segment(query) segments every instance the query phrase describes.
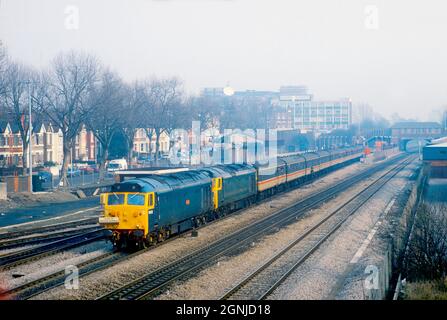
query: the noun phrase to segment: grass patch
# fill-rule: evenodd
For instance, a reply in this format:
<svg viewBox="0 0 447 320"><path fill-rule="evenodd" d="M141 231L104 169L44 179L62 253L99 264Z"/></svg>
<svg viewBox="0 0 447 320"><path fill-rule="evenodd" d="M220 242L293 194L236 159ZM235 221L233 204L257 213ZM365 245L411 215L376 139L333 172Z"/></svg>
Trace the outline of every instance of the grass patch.
<svg viewBox="0 0 447 320"><path fill-rule="evenodd" d="M405 294L404 299L407 300L447 300L447 277L443 280L431 281L420 281L412 283L407 283L405 290Z"/></svg>

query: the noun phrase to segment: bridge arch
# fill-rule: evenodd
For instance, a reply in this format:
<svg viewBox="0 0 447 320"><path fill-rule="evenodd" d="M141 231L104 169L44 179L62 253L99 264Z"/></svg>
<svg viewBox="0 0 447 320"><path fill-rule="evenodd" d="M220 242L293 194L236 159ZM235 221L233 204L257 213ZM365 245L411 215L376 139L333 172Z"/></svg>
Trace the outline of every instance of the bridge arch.
<svg viewBox="0 0 447 320"><path fill-rule="evenodd" d="M432 139L430 138L402 138L400 141L400 150L402 150L408 152L419 152L419 148L421 147L421 148L430 143Z"/></svg>

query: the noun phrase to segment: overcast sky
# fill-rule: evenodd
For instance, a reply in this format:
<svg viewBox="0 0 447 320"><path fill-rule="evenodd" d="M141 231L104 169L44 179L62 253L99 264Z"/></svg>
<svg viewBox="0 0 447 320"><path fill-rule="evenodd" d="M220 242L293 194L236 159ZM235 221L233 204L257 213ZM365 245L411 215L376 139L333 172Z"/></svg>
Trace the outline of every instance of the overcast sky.
<svg viewBox="0 0 447 320"><path fill-rule="evenodd" d="M202 87L224 86L228 83L237 90L253 89L264 90L276 90L282 85L307 85L317 100L351 97L354 103L367 102L377 111L388 117L395 111L402 116L427 120L432 116L430 111L447 105L447 0L408 1L399 0L156 0L0 0L0 38L7 46L11 56L21 61L40 67L45 66L59 51L74 48L96 54L102 61L118 71L127 80L149 76L178 76L183 79L188 90L198 92ZM75 18L77 9L79 13L78 25Z"/></svg>

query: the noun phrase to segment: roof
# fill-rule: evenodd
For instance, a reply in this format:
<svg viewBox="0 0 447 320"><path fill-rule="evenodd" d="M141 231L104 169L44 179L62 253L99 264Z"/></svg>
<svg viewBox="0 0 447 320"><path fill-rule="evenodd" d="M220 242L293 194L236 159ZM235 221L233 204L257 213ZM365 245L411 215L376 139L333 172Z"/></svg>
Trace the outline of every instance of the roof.
<svg viewBox="0 0 447 320"><path fill-rule="evenodd" d="M10 127L13 134L16 134L20 132L19 126L18 126L16 122L12 121L10 122L9 123Z"/></svg>
<svg viewBox="0 0 447 320"><path fill-rule="evenodd" d="M427 145L423 148L447 148L447 142L443 143L435 144Z"/></svg>
<svg viewBox="0 0 447 320"><path fill-rule="evenodd" d="M9 122L5 120L0 120L0 133L6 132L5 131L8 126Z"/></svg>
<svg viewBox="0 0 447 320"><path fill-rule="evenodd" d="M439 123L435 122L398 122L391 126L392 129L414 128L442 128L442 127Z"/></svg>
<svg viewBox="0 0 447 320"><path fill-rule="evenodd" d="M132 176L139 177L137 176L158 175L169 174L178 172L187 171L190 169L188 168L175 168L171 169L150 170L121 170L119 170L114 172L115 175Z"/></svg>
<svg viewBox="0 0 447 320"><path fill-rule="evenodd" d="M431 144L439 144L447 142L447 135L446 137L442 137L438 139L435 139L431 140Z"/></svg>

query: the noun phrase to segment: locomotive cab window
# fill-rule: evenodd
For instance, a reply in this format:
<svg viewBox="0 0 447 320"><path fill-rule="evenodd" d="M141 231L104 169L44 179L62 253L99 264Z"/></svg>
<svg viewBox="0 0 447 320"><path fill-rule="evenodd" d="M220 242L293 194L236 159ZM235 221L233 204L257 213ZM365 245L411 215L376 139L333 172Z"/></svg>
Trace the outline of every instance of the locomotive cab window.
<svg viewBox="0 0 447 320"><path fill-rule="evenodd" d="M146 195L137 193L135 194L128 194L127 204L129 205L140 206L144 206L145 204L145 196Z"/></svg>
<svg viewBox="0 0 447 320"><path fill-rule="evenodd" d="M154 193L149 193L148 198L148 204L149 208L155 207L154 206Z"/></svg>
<svg viewBox="0 0 447 320"><path fill-rule="evenodd" d="M123 205L124 203L124 194L119 194L113 193L108 195L108 205Z"/></svg>

